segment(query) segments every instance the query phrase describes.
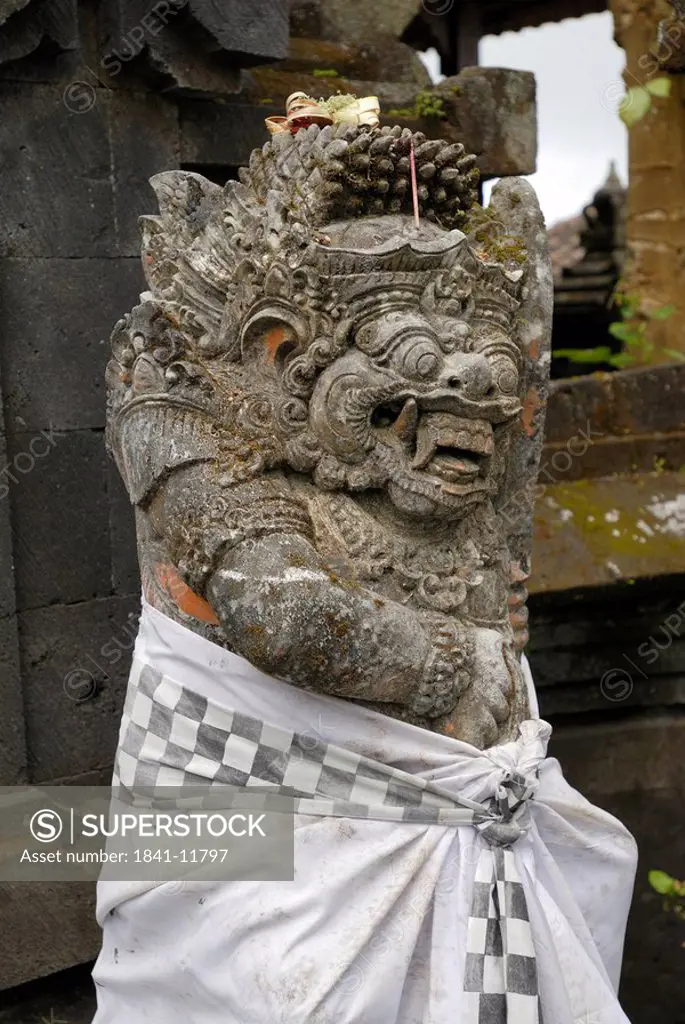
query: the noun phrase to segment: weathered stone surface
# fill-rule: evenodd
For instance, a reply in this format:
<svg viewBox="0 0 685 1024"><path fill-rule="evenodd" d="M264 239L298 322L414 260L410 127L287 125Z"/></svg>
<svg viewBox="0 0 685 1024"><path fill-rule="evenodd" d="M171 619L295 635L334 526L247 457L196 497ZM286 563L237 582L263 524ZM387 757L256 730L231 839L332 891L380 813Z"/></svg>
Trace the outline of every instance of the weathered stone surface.
<svg viewBox="0 0 685 1024"><path fill-rule="evenodd" d="M657 433L685 433L685 404L682 399L685 389L685 365L676 364L656 367L631 369L609 374L601 374L555 382L551 385L546 433L546 443L561 445L589 423L600 438L636 438Z"/></svg>
<svg viewBox="0 0 685 1024"><path fill-rule="evenodd" d="M47 41L61 50L75 50L78 45L78 21L76 0L4 0L0 8L0 64L16 61L35 51L42 42Z"/></svg>
<svg viewBox="0 0 685 1024"><path fill-rule="evenodd" d="M214 95L235 92L240 88L240 66L286 57L288 42L288 0L265 0L256 5L247 0L227 0L220 5L204 0L172 0L168 3L151 5L145 0L106 0L99 13L103 55L101 63L105 73L116 78L123 72L121 86L141 72L147 57L151 66L164 75L166 88L194 91Z"/></svg>
<svg viewBox="0 0 685 1024"><path fill-rule="evenodd" d="M76 602L107 595L110 591L109 509L107 499L107 460L101 431L69 431L52 437L52 444L42 434L18 433L12 437L9 452L15 471L16 484L12 484L12 497L17 605L20 610L40 607L57 601Z"/></svg>
<svg viewBox="0 0 685 1024"><path fill-rule="evenodd" d="M390 714L482 745L512 734L528 709L516 654L525 637L525 595L521 593L530 536L529 517L511 527L495 510L525 482L534 480L541 435L551 316L552 281L541 214L533 190L522 180L504 182L495 190L489 215L475 205L475 157L457 146L397 127L368 130L342 124L281 135L251 155L249 171L223 189L197 175L170 172L154 180L162 216L145 220L143 259L151 295L114 329L110 367L109 441L137 512L144 592L153 606L290 683L374 704ZM414 224L408 176L412 149L416 159L420 223Z"/></svg>
<svg viewBox="0 0 685 1024"><path fill-rule="evenodd" d="M533 573L530 585L531 592L557 591L671 573L683 572L685 568L685 472L674 473L662 471L627 476L563 482L563 474L559 468L559 482L546 486L535 507Z"/></svg>
<svg viewBox="0 0 685 1024"><path fill-rule="evenodd" d="M0 97L0 145L2 149L4 186L0 195L0 220L4 225L1 254L5 256L103 256L116 253L116 229L112 214L111 164L106 112L102 104L95 104L86 114L71 113L65 105L63 87L14 85L4 88Z"/></svg>
<svg viewBox="0 0 685 1024"><path fill-rule="evenodd" d="M272 105L217 104L202 100L180 100L179 105L181 164L224 165L240 166L248 164L251 150L267 141L264 118L271 113Z"/></svg>
<svg viewBox="0 0 685 1024"><path fill-rule="evenodd" d="M107 359L105 339L118 309L136 298L144 284L138 260L68 259L3 260L0 275L0 342L4 371L5 412L8 429L11 433L50 429L60 431L78 428L103 428L105 420L105 397L102 377Z"/></svg>
<svg viewBox="0 0 685 1024"><path fill-rule="evenodd" d="M0 785L17 785L26 782L26 755L23 710L21 673L19 654L19 642L16 616L12 615L0 619L0 706L2 710L0 717Z"/></svg>
<svg viewBox="0 0 685 1024"><path fill-rule="evenodd" d="M4 431L4 418L2 394L2 376L0 371L0 709L0 785L12 785L24 781L26 759L17 625L15 611L16 607L9 488L5 473L8 464L6 443Z"/></svg>
<svg viewBox="0 0 685 1024"><path fill-rule="evenodd" d="M1 369L0 365L0 619L13 614L16 607L14 584L14 575L9 494L9 480L7 476L7 471L9 467L5 432Z"/></svg>
<svg viewBox="0 0 685 1024"><path fill-rule="evenodd" d="M310 34L346 43L366 43L378 34L399 38L419 10L418 0L381 0L371 5L361 0L319 0L318 4L307 0L296 0L291 6L291 17L295 30L301 34L304 28Z"/></svg>
<svg viewBox="0 0 685 1024"><path fill-rule="evenodd" d="M133 508L120 476L114 465L110 463L108 467L108 491L110 515L109 525L111 545L112 589L116 596L139 595L141 587L136 545L135 516Z"/></svg>
<svg viewBox="0 0 685 1024"><path fill-rule="evenodd" d="M189 0L189 9L196 21L205 28L222 48L237 57L241 54L252 62L256 59L278 59L287 55L289 6L287 0L262 0L258 6L248 0L226 0L219 6L211 0Z"/></svg>
<svg viewBox="0 0 685 1024"><path fill-rule="evenodd" d="M523 174L532 174L536 169L537 145L537 126L535 77L532 73L500 68L473 67L463 69L458 76L447 79L434 89L443 100L456 138L462 139L479 158L478 165L484 176Z"/></svg>
<svg viewBox="0 0 685 1024"><path fill-rule="evenodd" d="M95 958L100 947L101 933L95 919L95 893L93 885L81 883L44 883L37 884L0 882L0 931L5 938L11 937L11 941L3 941L3 965L0 974L0 991L35 978L40 978L76 964L85 963ZM24 1024L39 1020L32 1006L30 1015L19 1017L14 1013L8 995L6 1002L10 1005L0 1010L0 1021ZM49 1007L46 1019L56 1022L62 1018L51 1014Z"/></svg>
<svg viewBox="0 0 685 1024"><path fill-rule="evenodd" d="M23 613L20 617L24 674L23 678L30 777L33 782L66 779L112 763L125 689L137 627L140 600L136 598L110 598L71 605L57 605Z"/></svg>
<svg viewBox="0 0 685 1024"><path fill-rule="evenodd" d="M647 872L659 868L681 878L685 861L685 843L682 827L683 785L682 752L685 741L685 717L673 715L601 725L556 728L549 752L558 757L570 783L591 800L617 816L633 833L638 844L639 860L635 894L629 919L620 996L630 1024L652 1024L656 1020L676 1023L682 1020L682 960L683 924L662 909L662 900L648 885Z"/></svg>
<svg viewBox="0 0 685 1024"><path fill-rule="evenodd" d="M104 97L107 104L112 162L113 216L116 232L116 251L118 255L140 258L140 235L139 218L149 210L151 194L149 179L153 174L179 166L180 150L177 106L162 96L111 92Z"/></svg>
<svg viewBox="0 0 685 1024"><path fill-rule="evenodd" d="M354 46L344 42L336 43L319 38L303 38L291 37L287 58L278 64L278 70L285 73L312 74L318 72L319 79L328 78L333 81L335 71L338 78L371 81L408 82L419 88L431 87L431 78L425 66L411 47L391 37L380 37L376 34L361 45Z"/></svg>
<svg viewBox="0 0 685 1024"><path fill-rule="evenodd" d="M178 163L177 109L167 100L152 96L134 96L95 86L86 79L65 87L14 85L6 88L0 98L0 142L3 150L6 187L0 197L0 214L4 227L1 255L16 257L96 257L139 254L138 217L149 203L149 176Z"/></svg>

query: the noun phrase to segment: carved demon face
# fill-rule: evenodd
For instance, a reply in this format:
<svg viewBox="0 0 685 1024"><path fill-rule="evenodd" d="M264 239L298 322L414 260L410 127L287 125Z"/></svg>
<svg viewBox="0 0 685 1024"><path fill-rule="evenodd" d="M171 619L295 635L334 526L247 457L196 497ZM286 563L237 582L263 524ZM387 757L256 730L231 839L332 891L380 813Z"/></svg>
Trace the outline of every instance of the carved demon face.
<svg viewBox="0 0 685 1024"><path fill-rule="evenodd" d="M518 349L498 330L472 331L463 320L425 315L410 305L399 305L366 318L354 331L354 347L322 372L313 393L309 420L327 452L350 466L366 464L370 476L384 479L391 502L403 513L413 516L459 517L498 489L509 425L520 411Z"/></svg>
<svg viewBox="0 0 685 1024"><path fill-rule="evenodd" d="M296 471L312 473L319 488L383 492L405 516L459 519L479 503L495 495L501 483L510 427L520 412L520 349L507 333L511 315L516 308L515 283L477 258L460 231L446 231L427 223L417 230L407 217L386 217L327 225L324 243L316 242L294 273L282 264L272 264L259 294L254 290L251 308L241 331L241 360L244 385L257 397L268 398L265 426L280 438L286 462Z"/></svg>

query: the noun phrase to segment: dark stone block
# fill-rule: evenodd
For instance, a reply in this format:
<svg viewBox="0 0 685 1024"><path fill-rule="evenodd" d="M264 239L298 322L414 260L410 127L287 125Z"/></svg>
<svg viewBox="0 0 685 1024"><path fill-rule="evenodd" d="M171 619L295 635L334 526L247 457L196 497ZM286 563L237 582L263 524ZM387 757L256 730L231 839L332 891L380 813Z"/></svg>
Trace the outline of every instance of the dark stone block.
<svg viewBox="0 0 685 1024"><path fill-rule="evenodd" d="M9 481L6 476L6 471L8 464L6 440L4 430L4 416L2 394L2 381L0 372L0 619L14 613L16 605L15 598L13 560L9 495Z"/></svg>
<svg viewBox="0 0 685 1024"><path fill-rule="evenodd" d="M4 225L2 255L19 257L34 256L104 256L116 253L116 226L112 211L112 171L106 105L98 101L99 91L89 86L77 94L61 87L12 85L0 94L0 148L3 154L3 188L0 194L0 221Z"/></svg>
<svg viewBox="0 0 685 1024"><path fill-rule="evenodd" d="M114 461L110 461L108 469L108 484L110 503L110 524L112 579L113 592L118 595L139 595L141 587L137 551L134 511Z"/></svg>
<svg viewBox="0 0 685 1024"><path fill-rule="evenodd" d="M662 909L662 898L648 885L647 872L657 868L682 879L685 860L685 834L682 828L682 810L685 793L682 769L682 752L685 739L685 717L674 713L656 718L636 718L624 722L555 730L550 747L550 755L558 757L569 782L593 802L615 815L631 831L637 842L639 858L634 898L628 924L620 998L630 1024L684 1024L682 998L683 923Z"/></svg>
<svg viewBox="0 0 685 1024"><path fill-rule="evenodd" d="M657 432L672 433L685 429L685 409L682 402L682 394L685 387L685 365L667 365L625 370L618 373L553 382L551 388L547 412L546 441L553 443L563 443L589 424L605 439L630 435L649 435Z"/></svg>
<svg viewBox="0 0 685 1024"><path fill-rule="evenodd" d="M139 598L110 598L70 606L58 605L24 613L20 619L30 781L37 782L73 777L112 764L127 680L130 667L140 605Z"/></svg>
<svg viewBox="0 0 685 1024"><path fill-rule="evenodd" d="M109 509L107 497L107 458L102 431L74 431L53 437L54 444L49 445L43 436L28 433L18 434L12 438L10 449L16 482L12 484L12 498L17 605L20 610L39 607L56 601L75 602L108 595L111 591L109 535ZM36 437L40 437L41 446L34 444L34 452L45 452L43 457L31 456L31 444Z"/></svg>
<svg viewBox="0 0 685 1024"><path fill-rule="evenodd" d="M45 41L62 50L75 50L78 46L78 29L77 0L13 0L12 4L5 3L0 10L0 63L17 60L33 52Z"/></svg>
<svg viewBox="0 0 685 1024"><path fill-rule="evenodd" d="M144 282L139 260L54 260L5 260L0 273L0 356L2 360L7 427L10 432L91 427L102 428L105 422L104 372L109 356L109 335L116 320L136 302Z"/></svg>
<svg viewBox="0 0 685 1024"><path fill-rule="evenodd" d="M265 117L272 111L264 106L228 103L221 105L205 101L186 100L179 103L181 130L181 160L183 164L191 163L239 166L248 165L252 150L263 145L268 139L264 122Z"/></svg>
<svg viewBox="0 0 685 1024"><path fill-rule="evenodd" d="M0 619L0 785L16 785L26 782L26 757L24 720L17 626L17 621L15 615Z"/></svg>
<svg viewBox="0 0 685 1024"><path fill-rule="evenodd" d="M225 0L220 6L213 0L189 0L189 9L197 22L210 33L223 49L237 56L241 55L247 58L274 60L286 58L288 52L289 4L286 0L260 0L259 5L250 0Z"/></svg>
<svg viewBox="0 0 685 1024"><path fill-rule="evenodd" d="M25 57L0 65L0 81L19 83L40 83L47 84L61 82L63 89L71 83L84 77L91 78L84 70L83 55L77 50L56 54L40 46L36 51Z"/></svg>
<svg viewBox="0 0 685 1024"><path fill-rule="evenodd" d="M3 942L3 961L0 976L0 991L30 980L41 978L76 964L87 963L95 958L101 945L101 933L95 918L95 885L88 883L73 882L55 883L0 883L0 934L12 940ZM45 1021L85 1024L93 1018L85 1016L85 1000L77 996L72 982L70 1000L66 993L52 1000L37 998L36 1002L18 1004L12 999L13 993L3 993L0 1021L4 1024L41 1024ZM51 979L54 994L59 986ZM57 1011L60 1006L64 1008L64 1014Z"/></svg>
<svg viewBox="0 0 685 1024"><path fill-rule="evenodd" d="M114 217L116 221L117 251L119 255L140 257L141 240L138 217L157 212L157 202L149 180L154 174L180 166L177 107L170 100L159 96L133 94L120 91L110 93L107 98L111 128L111 138L114 166ZM122 313L129 308L125 305L120 308Z"/></svg>
<svg viewBox="0 0 685 1024"><path fill-rule="evenodd" d="M4 153L3 170L5 185L0 196L0 216L5 227L2 255L17 257L55 257L137 255L140 249L137 217L153 208L153 196L147 182L151 174L179 165L176 107L167 99L102 88L95 74L85 71L65 87L13 85L0 98L0 144Z"/></svg>

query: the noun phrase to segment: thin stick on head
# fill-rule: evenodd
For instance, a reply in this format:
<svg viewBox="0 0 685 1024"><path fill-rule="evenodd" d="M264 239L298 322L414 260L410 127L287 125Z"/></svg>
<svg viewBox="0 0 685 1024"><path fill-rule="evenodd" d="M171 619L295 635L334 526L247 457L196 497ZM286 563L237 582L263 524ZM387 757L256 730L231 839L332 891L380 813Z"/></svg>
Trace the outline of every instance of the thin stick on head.
<svg viewBox="0 0 685 1024"><path fill-rule="evenodd" d="M414 141L412 136L410 139L410 171L414 218L417 229L420 223L419 216L419 208L415 156Z"/></svg>

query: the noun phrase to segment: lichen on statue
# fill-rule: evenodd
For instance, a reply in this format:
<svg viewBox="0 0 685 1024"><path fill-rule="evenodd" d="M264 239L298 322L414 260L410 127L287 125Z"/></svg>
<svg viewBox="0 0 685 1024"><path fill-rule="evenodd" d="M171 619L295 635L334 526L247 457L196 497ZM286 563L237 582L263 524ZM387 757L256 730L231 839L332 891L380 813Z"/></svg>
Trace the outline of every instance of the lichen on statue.
<svg viewBox="0 0 685 1024"><path fill-rule="evenodd" d="M500 512L518 483L512 465L534 474L539 428L521 429L522 401L545 360L547 311L533 308L549 301L541 216L528 184L510 180L496 188L491 219L501 237L517 236L516 258L499 262L467 233L477 180L475 160L458 145L414 135L421 218L417 227L412 216L408 128L360 129L342 125L278 135L252 156L249 169L222 188L193 173L172 171L153 178L162 216L144 218L143 260L150 292L114 329L109 369L109 442L135 507L145 597L155 607L271 674L301 687L368 704L386 714L484 746L512 736L529 711L509 609L520 604L521 566L510 549L511 522ZM531 315L542 324L532 353ZM514 246L491 246L499 257Z"/></svg>

